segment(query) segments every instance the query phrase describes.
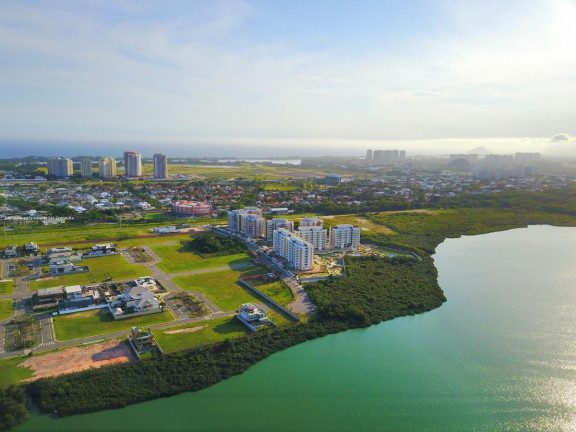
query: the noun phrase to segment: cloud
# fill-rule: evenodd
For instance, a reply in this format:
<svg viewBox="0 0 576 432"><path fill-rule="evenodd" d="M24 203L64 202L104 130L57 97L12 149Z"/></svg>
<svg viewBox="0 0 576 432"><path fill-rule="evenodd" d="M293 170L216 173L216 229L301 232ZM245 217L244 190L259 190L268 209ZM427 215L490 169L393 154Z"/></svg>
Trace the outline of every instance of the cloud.
<svg viewBox="0 0 576 432"><path fill-rule="evenodd" d="M553 136L550 141L553 142L571 141L572 140L570 136L568 134L564 133L560 134L558 134Z"/></svg>

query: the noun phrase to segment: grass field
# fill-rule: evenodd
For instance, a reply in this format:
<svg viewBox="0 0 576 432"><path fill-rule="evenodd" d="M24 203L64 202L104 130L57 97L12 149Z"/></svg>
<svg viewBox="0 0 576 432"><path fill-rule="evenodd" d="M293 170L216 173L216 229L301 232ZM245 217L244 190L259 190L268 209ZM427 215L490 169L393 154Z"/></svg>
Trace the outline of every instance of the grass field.
<svg viewBox="0 0 576 432"><path fill-rule="evenodd" d="M4 300L0 300L0 321L1 321L8 318L12 316L13 312L13 300L11 299L6 299Z"/></svg>
<svg viewBox="0 0 576 432"><path fill-rule="evenodd" d="M82 312L66 315L61 315L54 317L54 325L58 341L63 341L98 335L111 333L123 330L127 331L134 326L148 326L168 322L174 320L174 317L170 311L166 310L163 312L115 321L107 309L101 309L90 311Z"/></svg>
<svg viewBox="0 0 576 432"><path fill-rule="evenodd" d="M284 306L288 304L293 300L293 296L290 290L283 282L279 281L267 282L256 279L252 280L247 281L264 294L276 301L278 303Z"/></svg>
<svg viewBox="0 0 576 432"><path fill-rule="evenodd" d="M221 267L249 262L250 258L246 253L207 258L201 257L185 246L179 244L175 245L168 245L156 246L151 249L163 260L157 266L167 273L174 273L192 270L204 269Z"/></svg>
<svg viewBox="0 0 576 432"><path fill-rule="evenodd" d="M228 339L240 337L250 333L248 329L234 317L223 317L212 320L203 321L186 325L154 331L155 337L161 348L166 352L171 352L183 350L206 344L218 342ZM173 334L166 334L167 331L197 327L207 325L209 327L192 332L184 332Z"/></svg>
<svg viewBox="0 0 576 432"><path fill-rule="evenodd" d="M52 277L47 279L30 281L30 289L34 290L62 285L68 286L75 285L84 285L97 282L101 282L105 280L107 274L117 281L133 279L142 276L150 275L150 271L143 265L128 263L122 255L115 255L114 256L102 257L87 259L82 261L81 264L89 266L91 272L85 273Z"/></svg>
<svg viewBox="0 0 576 432"><path fill-rule="evenodd" d="M210 272L178 277L173 279L182 289L201 291L220 308L227 311L236 309L244 303L262 301L262 299L253 295L239 285L238 282L239 277L267 273L267 269L262 267L245 270L230 270Z"/></svg>
<svg viewBox="0 0 576 432"><path fill-rule="evenodd" d="M0 296L12 294L15 286L15 282L13 281L3 281L1 282L0 283Z"/></svg>
<svg viewBox="0 0 576 432"><path fill-rule="evenodd" d="M5 359L0 360L0 387L9 386L7 385L13 384L31 377L32 375L32 371L26 368L22 368L17 365L21 364L26 358L24 357L15 357L17 358Z"/></svg>

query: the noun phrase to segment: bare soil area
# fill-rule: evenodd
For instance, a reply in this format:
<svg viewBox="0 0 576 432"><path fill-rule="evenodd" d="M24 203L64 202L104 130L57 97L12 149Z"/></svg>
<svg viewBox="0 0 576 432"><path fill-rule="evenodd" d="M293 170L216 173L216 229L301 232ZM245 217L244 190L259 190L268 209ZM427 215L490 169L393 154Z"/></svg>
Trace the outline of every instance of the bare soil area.
<svg viewBox="0 0 576 432"><path fill-rule="evenodd" d="M138 360L126 341L111 340L106 342L70 348L30 358L24 361L19 367L29 367L33 372L33 376L28 381L33 381L41 378L55 376L68 373L76 372L92 368L98 368L106 365L122 363L134 362Z"/></svg>
<svg viewBox="0 0 576 432"><path fill-rule="evenodd" d="M198 331L208 327L207 323L206 325L189 328L180 329L169 331L164 332L164 334L170 334L185 333L189 333Z"/></svg>

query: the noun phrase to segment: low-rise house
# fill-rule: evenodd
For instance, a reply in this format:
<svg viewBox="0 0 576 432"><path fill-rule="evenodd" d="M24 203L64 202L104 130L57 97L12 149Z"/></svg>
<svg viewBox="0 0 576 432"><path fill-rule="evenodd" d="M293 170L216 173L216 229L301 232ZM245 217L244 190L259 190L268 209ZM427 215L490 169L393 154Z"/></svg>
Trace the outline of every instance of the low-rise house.
<svg viewBox="0 0 576 432"><path fill-rule="evenodd" d="M64 252L60 253L55 253L50 255L47 259L47 264L54 264L66 262L73 263L81 261L83 258L82 254L78 252Z"/></svg>
<svg viewBox="0 0 576 432"><path fill-rule="evenodd" d="M28 255L32 255L36 256L39 252L39 248L37 243L31 242L29 243L28 243L24 246L25 252Z"/></svg>
<svg viewBox="0 0 576 432"><path fill-rule="evenodd" d="M48 256L59 253L70 253L72 252L72 248L68 247L57 247L53 248L47 249L46 254Z"/></svg>
<svg viewBox="0 0 576 432"><path fill-rule="evenodd" d="M117 255L116 248L113 244L110 243L106 244L102 244L93 246L90 251L83 254L83 258L89 258L105 256L113 255Z"/></svg>
<svg viewBox="0 0 576 432"><path fill-rule="evenodd" d="M162 312L161 300L149 291L147 287L141 285L137 285L129 288L122 294L118 296L113 300L108 303L108 307L114 319L123 319L138 315Z"/></svg>
<svg viewBox="0 0 576 432"><path fill-rule="evenodd" d="M4 254L6 258L13 258L18 256L18 250L16 245L14 244L7 246L4 251Z"/></svg>
<svg viewBox="0 0 576 432"><path fill-rule="evenodd" d="M236 316L238 320L239 320L249 328L252 332L256 332L259 327L266 325L270 325L275 326L273 322L268 319L266 312L260 309L256 306L250 303L246 303L240 307Z"/></svg>
<svg viewBox="0 0 576 432"><path fill-rule="evenodd" d="M74 264L66 262L58 262L60 263L53 264L49 266L50 274L53 276L57 276L70 274L83 273L89 272L89 266L75 266Z"/></svg>
<svg viewBox="0 0 576 432"><path fill-rule="evenodd" d="M59 301L65 299L66 295L63 285L58 287L44 288L38 289L32 296L32 304L33 310L45 309L46 308L56 307Z"/></svg>

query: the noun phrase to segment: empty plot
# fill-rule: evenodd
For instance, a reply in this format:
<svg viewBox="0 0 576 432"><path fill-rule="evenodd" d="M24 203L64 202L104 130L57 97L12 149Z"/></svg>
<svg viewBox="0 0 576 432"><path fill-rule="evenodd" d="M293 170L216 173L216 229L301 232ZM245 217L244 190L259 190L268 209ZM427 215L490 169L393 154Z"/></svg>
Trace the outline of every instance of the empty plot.
<svg viewBox="0 0 576 432"><path fill-rule="evenodd" d="M157 266L167 273L176 273L186 271L223 267L225 266L243 264L249 262L250 257L246 253L204 258L195 253L189 248L181 244L175 245L166 245L156 246L151 249L163 260Z"/></svg>
<svg viewBox="0 0 576 432"><path fill-rule="evenodd" d="M9 281L1 281L0 284L0 296L12 294L15 286L15 282L11 280Z"/></svg>
<svg viewBox="0 0 576 432"><path fill-rule="evenodd" d="M236 270L232 269L228 270L203 273L177 277L173 279L181 288L188 290L193 290L202 292L219 307L224 310L236 310L242 303L257 302L262 301L262 299L252 294L238 284L239 277L266 273L268 270L262 266L257 268L248 270Z"/></svg>
<svg viewBox="0 0 576 432"><path fill-rule="evenodd" d="M1 321L8 318L12 316L13 312L13 300L11 299L6 299L4 300L0 300L0 321Z"/></svg>

